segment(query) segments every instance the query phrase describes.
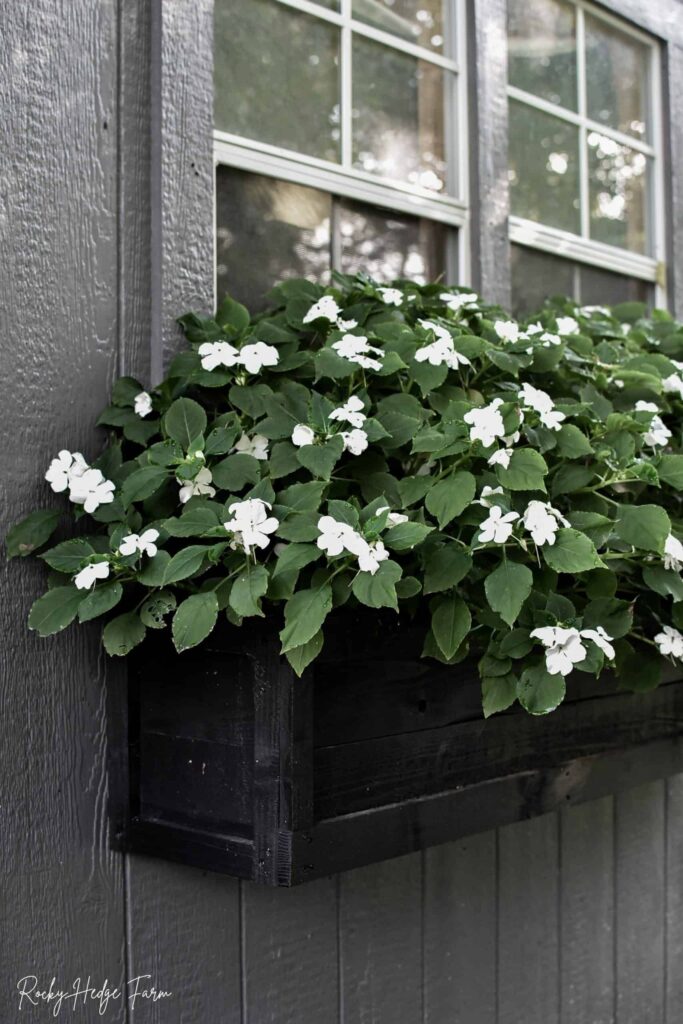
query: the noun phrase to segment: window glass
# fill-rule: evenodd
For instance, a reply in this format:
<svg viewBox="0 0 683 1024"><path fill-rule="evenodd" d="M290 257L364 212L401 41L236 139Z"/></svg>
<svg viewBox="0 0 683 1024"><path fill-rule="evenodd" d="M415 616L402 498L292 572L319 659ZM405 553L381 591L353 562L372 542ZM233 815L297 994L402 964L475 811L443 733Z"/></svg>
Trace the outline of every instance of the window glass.
<svg viewBox="0 0 683 1024"><path fill-rule="evenodd" d="M645 155L597 132L590 132L587 137L588 145L590 202L590 235L596 240L640 252L646 252L646 226L645 219L648 160Z"/></svg>
<svg viewBox="0 0 683 1024"><path fill-rule="evenodd" d="M338 161L340 157L339 93L339 60L340 30L335 26L271 0L217 0L215 11L215 127L220 130L330 161Z"/></svg>
<svg viewBox="0 0 683 1024"><path fill-rule="evenodd" d="M580 230L578 149L578 129L574 125L524 104L510 101L509 168L512 214L575 233Z"/></svg>
<svg viewBox="0 0 683 1024"><path fill-rule="evenodd" d="M551 102L576 111L577 105L576 43L576 10L573 5L552 0L508 0L509 68L510 84Z"/></svg>
<svg viewBox="0 0 683 1024"><path fill-rule="evenodd" d="M647 91L649 50L643 43L621 32L612 26L587 14L585 19L587 111L590 118L619 131L644 139L647 131Z"/></svg>
<svg viewBox="0 0 683 1024"><path fill-rule="evenodd" d="M353 17L407 41L442 53L448 40L447 11L447 1L441 0L353 0Z"/></svg>
<svg viewBox="0 0 683 1024"><path fill-rule="evenodd" d="M343 200L338 203L336 220L338 225L341 270L346 273L366 272L378 280L387 281L397 278L406 278L421 283L446 277L446 250L448 230L442 224L422 218L384 211L358 203Z"/></svg>

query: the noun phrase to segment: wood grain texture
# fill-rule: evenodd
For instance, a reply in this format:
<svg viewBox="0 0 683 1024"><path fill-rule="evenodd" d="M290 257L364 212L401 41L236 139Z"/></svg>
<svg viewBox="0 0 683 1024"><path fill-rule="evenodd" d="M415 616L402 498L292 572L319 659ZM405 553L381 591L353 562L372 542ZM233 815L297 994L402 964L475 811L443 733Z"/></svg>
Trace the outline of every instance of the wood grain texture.
<svg viewBox="0 0 683 1024"><path fill-rule="evenodd" d="M560 886L561 1024L612 1024L614 1007L614 872L613 797L609 797L568 809L560 814Z"/></svg>
<svg viewBox="0 0 683 1024"><path fill-rule="evenodd" d="M423 858L419 853L340 875L339 896L340 987L341 991L340 1024L422 1024L422 872Z"/></svg>
<svg viewBox="0 0 683 1024"><path fill-rule="evenodd" d="M678 317L683 316L683 91L680 85L683 80L683 46L671 43L665 50L663 59L664 81L664 106L665 124L669 130L665 132L665 162L666 199L670 212L667 225L668 231L667 240L668 286L670 293L670 305Z"/></svg>
<svg viewBox="0 0 683 1024"><path fill-rule="evenodd" d="M92 428L115 372L117 351L116 168L117 19L114 0L37 0L33 4L5 3L0 9L0 146L3 154L0 181L0 245L3 255L0 279L0 405L4 443L0 460L0 501L6 526L36 507L59 503L41 478L49 460L61 447L80 447L88 458L95 455L103 439ZM35 974L48 986L52 976L67 983L84 974L119 985L124 981L123 906L121 860L108 850L105 709L102 660L96 626L43 641L26 630L27 611L46 583L41 566L0 562L0 622L4 665L0 680L2 823L0 848L2 963L0 975L0 1020L16 1020L15 983L24 974ZM111 1007L110 1021L123 1022L122 1005ZM95 1020L88 1010L81 1019Z"/></svg>
<svg viewBox="0 0 683 1024"><path fill-rule="evenodd" d="M557 1024L559 1019L558 906L559 887L558 856L558 814L549 814L524 823L515 824L499 830L498 945L498 1024L528 1024L533 1021L545 1024Z"/></svg>
<svg viewBox="0 0 683 1024"><path fill-rule="evenodd" d="M616 1018L619 1024L661 1024L664 1020L664 928L665 806L664 799L666 782L660 781L628 791L615 798L616 881L615 904L617 929L616 956Z"/></svg>
<svg viewBox="0 0 683 1024"><path fill-rule="evenodd" d="M424 1024L496 1024L497 852L496 832L490 831L457 842L433 848L425 852L424 912Z"/></svg>
<svg viewBox="0 0 683 1024"><path fill-rule="evenodd" d="M683 858L680 854L683 850L683 775L670 778L666 785L666 853L665 962L665 1024L676 1024L683 1019Z"/></svg>

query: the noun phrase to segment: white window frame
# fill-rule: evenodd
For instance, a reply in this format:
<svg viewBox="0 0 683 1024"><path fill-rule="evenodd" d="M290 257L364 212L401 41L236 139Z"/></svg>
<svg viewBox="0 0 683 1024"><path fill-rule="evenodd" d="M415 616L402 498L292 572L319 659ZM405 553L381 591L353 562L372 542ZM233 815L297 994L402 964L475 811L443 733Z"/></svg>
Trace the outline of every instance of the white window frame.
<svg viewBox="0 0 683 1024"><path fill-rule="evenodd" d="M231 167L299 184L377 207L431 220L459 230L451 233L446 255L448 279L467 285L471 281L469 187L469 160L467 73L466 0L450 0L455 40L455 60L353 18L351 0L340 0L340 11L333 11L310 0L273 0L283 5L339 27L341 31L340 56L341 163L335 163L214 129L213 138L214 165ZM454 110L455 125L444 124L445 157L449 174L454 176L458 196L442 195L411 184L361 171L352 166L352 34L364 37L428 62L453 74Z"/></svg>
<svg viewBox="0 0 683 1024"><path fill-rule="evenodd" d="M595 6L587 0L568 0L576 8L578 111L574 112L508 84L508 98L554 116L579 128L579 193L581 212L581 235L576 234L514 215L509 217L509 236L510 242L652 283L655 287L655 303L666 307L665 224L665 187L663 169L663 113L661 85L661 44L656 38L643 32L630 22ZM651 244L651 255L645 255L593 240L589 236L589 175L587 135L590 129L646 155L652 162L646 197L646 214ZM586 110L585 47L585 18L586 14L611 26L648 47L649 55L647 74L648 119L651 141L645 142L588 118Z"/></svg>

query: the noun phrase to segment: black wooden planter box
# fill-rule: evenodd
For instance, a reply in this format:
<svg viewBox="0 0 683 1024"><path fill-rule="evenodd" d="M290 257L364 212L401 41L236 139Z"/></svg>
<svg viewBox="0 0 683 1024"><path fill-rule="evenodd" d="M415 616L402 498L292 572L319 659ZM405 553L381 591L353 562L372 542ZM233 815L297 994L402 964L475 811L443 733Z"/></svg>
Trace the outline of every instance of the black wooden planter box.
<svg viewBox="0 0 683 1024"><path fill-rule="evenodd" d="M148 643L131 665L128 687L128 742L115 740L114 759L126 792L117 802L119 846L272 885L289 885L406 853L551 810L567 802L587 800L683 770L683 683L669 682L647 695L619 693L615 684L577 673L569 680L567 703L551 715L534 718L519 710L482 720L479 682L472 665L445 666L418 658L424 632L391 616L353 617L340 615L335 627L327 627L324 653L301 681L279 655L276 632L261 620L237 630L225 624L202 648L178 656L166 641Z"/></svg>

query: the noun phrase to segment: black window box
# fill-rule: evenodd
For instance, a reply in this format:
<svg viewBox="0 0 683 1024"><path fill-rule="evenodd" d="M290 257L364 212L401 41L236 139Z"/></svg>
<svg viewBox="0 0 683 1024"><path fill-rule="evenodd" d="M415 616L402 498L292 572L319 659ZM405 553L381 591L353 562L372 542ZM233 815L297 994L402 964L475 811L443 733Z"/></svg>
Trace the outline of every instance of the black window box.
<svg viewBox="0 0 683 1024"><path fill-rule="evenodd" d="M518 709L483 720L478 677L471 662L450 667L419 658L424 631L389 614L356 615L340 613L326 625L326 645L318 661L299 681L280 655L276 630L268 620L252 620L239 630L224 623L201 648L177 655L164 634L147 642L130 663L126 707L113 741L113 759L120 792L114 794L116 834L121 847L272 885L289 885L399 855L552 810L565 803L581 802L683 770L683 683L671 679L649 694L620 693L616 682L576 672L568 681L568 700L553 714L535 718Z"/></svg>

